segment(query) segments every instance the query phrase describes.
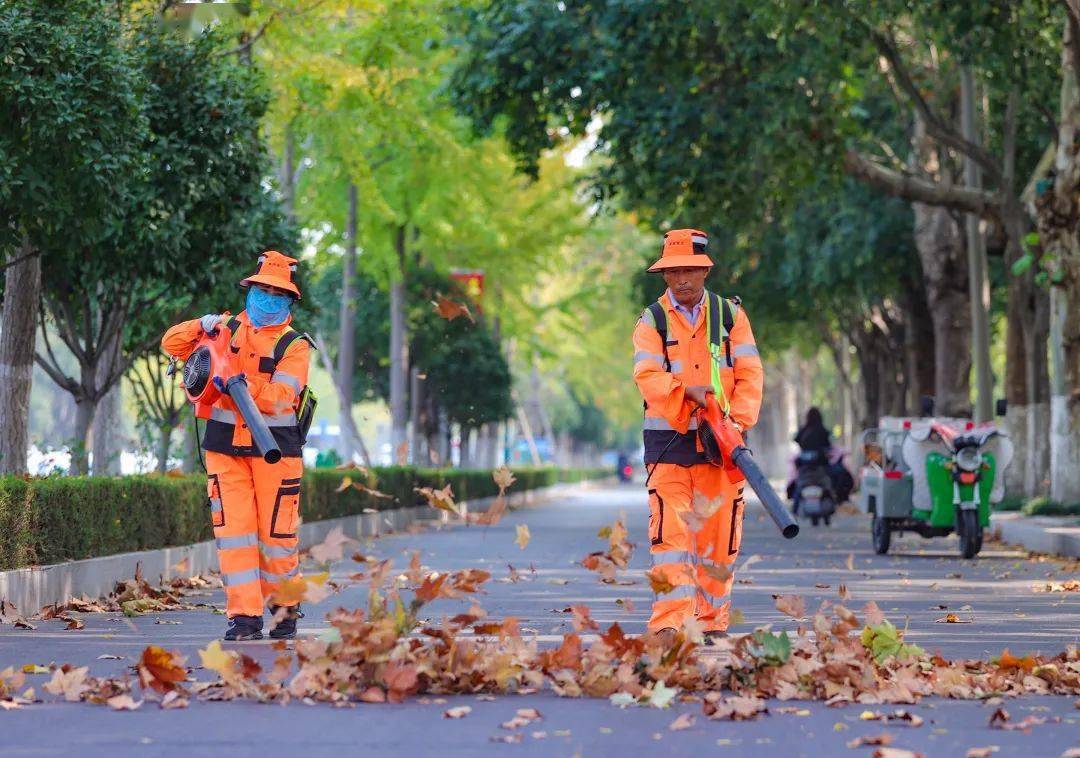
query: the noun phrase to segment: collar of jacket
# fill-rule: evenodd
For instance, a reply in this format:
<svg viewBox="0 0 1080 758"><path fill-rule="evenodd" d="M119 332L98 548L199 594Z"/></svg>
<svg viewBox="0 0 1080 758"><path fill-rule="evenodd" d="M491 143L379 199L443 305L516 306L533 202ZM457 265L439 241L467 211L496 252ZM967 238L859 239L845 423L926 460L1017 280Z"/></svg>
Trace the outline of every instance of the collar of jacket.
<svg viewBox="0 0 1080 758"><path fill-rule="evenodd" d="M240 322L257 333L270 332L283 330L291 325L292 319L292 314L290 313L286 320L280 323L259 327L254 326L251 322L245 308L236 316Z"/></svg>

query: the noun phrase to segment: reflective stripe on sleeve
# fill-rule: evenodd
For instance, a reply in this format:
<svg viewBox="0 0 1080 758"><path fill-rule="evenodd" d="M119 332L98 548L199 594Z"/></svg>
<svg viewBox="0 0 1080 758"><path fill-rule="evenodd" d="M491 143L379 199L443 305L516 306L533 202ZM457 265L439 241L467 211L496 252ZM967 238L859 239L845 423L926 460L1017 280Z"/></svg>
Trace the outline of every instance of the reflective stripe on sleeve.
<svg viewBox="0 0 1080 758"><path fill-rule="evenodd" d="M641 322L654 329L656 328L656 324L651 309L646 308L643 312L640 318Z"/></svg>
<svg viewBox="0 0 1080 758"><path fill-rule="evenodd" d="M671 362L670 367L670 372L674 374L681 374L683 371L683 362L680 360L676 360Z"/></svg>
<svg viewBox="0 0 1080 758"><path fill-rule="evenodd" d="M743 357L759 356L759 352L756 344L748 343L742 343L734 346L732 350L732 358L737 359Z"/></svg>
<svg viewBox="0 0 1080 758"><path fill-rule="evenodd" d="M646 351L642 351L635 351L633 359L634 363L644 360L653 360L662 365L664 361L664 357L662 354L658 354Z"/></svg>
<svg viewBox="0 0 1080 758"><path fill-rule="evenodd" d="M253 532L235 536L221 537L215 540L217 548L221 550L242 548L256 545L258 541L257 534Z"/></svg>
<svg viewBox="0 0 1080 758"><path fill-rule="evenodd" d="M279 371L275 371L272 375L270 381L285 384L293 388L295 392L299 393L302 388L298 378L285 372Z"/></svg>
<svg viewBox="0 0 1080 758"><path fill-rule="evenodd" d="M248 570L230 573L223 573L221 577L223 585L227 587L240 585L258 581L259 579L259 569L250 569Z"/></svg>

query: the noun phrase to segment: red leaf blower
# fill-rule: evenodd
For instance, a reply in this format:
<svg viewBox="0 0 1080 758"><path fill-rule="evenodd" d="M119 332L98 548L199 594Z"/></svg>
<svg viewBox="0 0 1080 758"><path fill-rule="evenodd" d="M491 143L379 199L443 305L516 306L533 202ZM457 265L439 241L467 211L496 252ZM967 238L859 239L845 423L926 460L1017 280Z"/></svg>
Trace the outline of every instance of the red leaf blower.
<svg viewBox="0 0 1080 758"><path fill-rule="evenodd" d="M196 418L208 419L212 418L212 406L223 393L214 381L214 377L223 377L232 375L229 347L231 332L226 326L220 325L214 332L205 334L185 362L182 373L182 382L186 396L195 406ZM223 391L229 396L250 433L255 447L266 462L273 464L281 460L281 451L261 414L250 395L245 377L241 374L228 378Z"/></svg>
<svg viewBox="0 0 1080 758"><path fill-rule="evenodd" d="M732 483L746 480L757 496L786 539L793 539L799 532L799 527L756 463L738 428L725 417L715 396L709 393L706 406L698 410L698 436L709 464L725 468Z"/></svg>

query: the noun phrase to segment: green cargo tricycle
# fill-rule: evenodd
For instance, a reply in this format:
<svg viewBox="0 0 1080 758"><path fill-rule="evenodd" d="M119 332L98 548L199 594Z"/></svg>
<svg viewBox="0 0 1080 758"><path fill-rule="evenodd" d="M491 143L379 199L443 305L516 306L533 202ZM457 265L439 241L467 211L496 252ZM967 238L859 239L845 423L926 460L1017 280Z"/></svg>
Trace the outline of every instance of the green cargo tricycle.
<svg viewBox="0 0 1080 758"><path fill-rule="evenodd" d="M862 441L864 463L861 470L860 502L864 510L872 516L872 542L876 554L888 553L892 534L911 531L927 538L958 533L961 556L972 559L982 549L983 529L989 525L991 503L1000 501L1003 494L1003 472L1012 459L1013 447L1007 436L993 424L974 425L971 421L959 419L915 419L884 418L881 427L864 431Z"/></svg>

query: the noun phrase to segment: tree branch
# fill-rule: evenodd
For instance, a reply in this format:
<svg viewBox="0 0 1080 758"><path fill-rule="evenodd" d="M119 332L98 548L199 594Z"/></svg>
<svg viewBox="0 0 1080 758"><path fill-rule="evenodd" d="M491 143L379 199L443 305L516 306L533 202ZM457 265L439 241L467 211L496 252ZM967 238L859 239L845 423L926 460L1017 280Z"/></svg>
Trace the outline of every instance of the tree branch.
<svg viewBox="0 0 1080 758"><path fill-rule="evenodd" d="M270 25L278 17L278 11L271 13L260 27L252 35L245 35L244 40L238 45L230 49L218 53L219 56L225 56L234 54L241 55L248 52L253 46L265 33Z"/></svg>
<svg viewBox="0 0 1080 758"><path fill-rule="evenodd" d="M854 150L848 150L844 163L844 169L849 175L881 190L890 195L908 200L975 214L984 217L999 217L1000 201L996 194L983 190L976 190L960 186L942 184L891 169Z"/></svg>
<svg viewBox="0 0 1080 758"><path fill-rule="evenodd" d="M40 255L40 251L35 249L29 253L19 256L14 259L5 261L0 267L0 272L23 261Z"/></svg>
<svg viewBox="0 0 1080 758"><path fill-rule="evenodd" d="M922 119L926 123L928 134L944 145L952 148L974 160L982 167L988 178L996 184L1001 182L1001 169L993 158L982 147L965 139L952 128L933 111L912 79L892 39L875 30L871 30L871 36L882 55L888 62L896 78L897 83L908 96Z"/></svg>

